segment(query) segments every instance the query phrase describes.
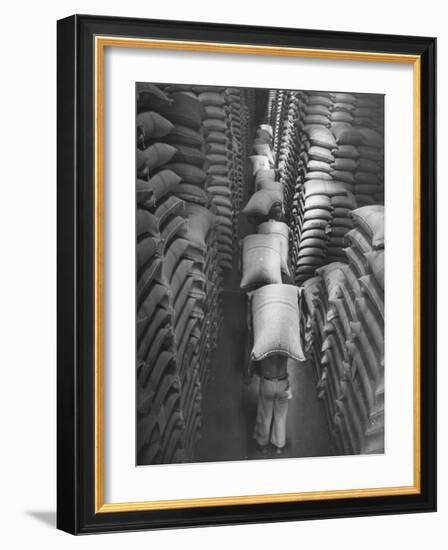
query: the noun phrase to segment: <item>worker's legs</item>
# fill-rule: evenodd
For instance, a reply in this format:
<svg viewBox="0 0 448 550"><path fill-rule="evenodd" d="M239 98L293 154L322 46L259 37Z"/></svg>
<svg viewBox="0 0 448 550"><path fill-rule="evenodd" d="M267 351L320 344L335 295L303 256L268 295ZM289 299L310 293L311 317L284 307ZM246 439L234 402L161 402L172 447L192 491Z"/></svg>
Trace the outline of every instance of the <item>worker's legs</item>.
<svg viewBox="0 0 448 550"><path fill-rule="evenodd" d="M276 383L270 381L260 376L257 414L253 436L260 446L264 447L264 446L268 445L273 412L274 400L276 388Z"/></svg>
<svg viewBox="0 0 448 550"><path fill-rule="evenodd" d="M275 397L273 405L273 418L271 439L271 443L281 450L286 445L286 426L288 407L288 396L287 392L289 385L288 379L284 380L281 380L276 383L276 388Z"/></svg>

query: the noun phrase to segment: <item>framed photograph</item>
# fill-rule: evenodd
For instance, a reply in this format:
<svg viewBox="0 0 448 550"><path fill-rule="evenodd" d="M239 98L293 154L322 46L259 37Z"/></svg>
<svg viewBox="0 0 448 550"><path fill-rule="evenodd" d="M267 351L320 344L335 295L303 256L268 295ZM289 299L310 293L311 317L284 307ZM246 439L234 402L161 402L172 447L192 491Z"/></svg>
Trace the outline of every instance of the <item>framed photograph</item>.
<svg viewBox="0 0 448 550"><path fill-rule="evenodd" d="M72 534L434 511L436 507L436 393L435 38L429 38L75 15L58 21L58 527Z"/></svg>

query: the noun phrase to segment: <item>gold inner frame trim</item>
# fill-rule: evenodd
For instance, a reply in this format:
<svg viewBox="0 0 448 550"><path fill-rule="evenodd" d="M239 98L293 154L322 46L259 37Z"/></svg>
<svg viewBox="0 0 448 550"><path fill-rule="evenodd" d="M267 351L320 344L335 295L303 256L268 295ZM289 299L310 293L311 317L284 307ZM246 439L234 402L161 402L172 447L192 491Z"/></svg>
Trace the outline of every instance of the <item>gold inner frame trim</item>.
<svg viewBox="0 0 448 550"><path fill-rule="evenodd" d="M130 38L110 36L96 36L94 44L95 68L95 223L95 263L94 292L95 296L94 381L95 410L94 433L95 463L94 467L95 487L94 503L95 513L102 513L189 508L253 504L308 501L419 494L421 490L421 429L420 418L421 396L420 376L421 362L420 320L421 310L420 282L421 272L421 158L421 99L420 95L421 75L421 56L373 52L315 49L188 41ZM337 60L401 63L413 64L413 192L414 201L413 222L414 259L413 272L413 314L414 318L413 379L413 456L414 460L413 485L405 486L253 495L133 502L105 503L104 498L104 53L106 47L145 48L198 52L247 54Z"/></svg>

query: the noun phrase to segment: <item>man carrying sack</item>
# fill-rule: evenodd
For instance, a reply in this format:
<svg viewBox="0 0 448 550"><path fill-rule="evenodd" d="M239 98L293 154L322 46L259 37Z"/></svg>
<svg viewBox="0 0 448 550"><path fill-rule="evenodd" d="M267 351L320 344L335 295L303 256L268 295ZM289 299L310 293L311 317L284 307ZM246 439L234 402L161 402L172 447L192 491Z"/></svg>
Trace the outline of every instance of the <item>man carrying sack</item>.
<svg viewBox="0 0 448 550"><path fill-rule="evenodd" d="M293 285L283 284L268 284L250 293L249 298L250 326L253 339L253 346L251 354L251 361L256 361L259 367L258 372L260 377L257 413L253 436L264 455L270 442L275 448L276 454L283 454L286 443L286 425L288 409L288 401L292 396L288 375L288 361L301 362L306 361L302 346L300 332L300 318L299 305L300 289Z"/></svg>

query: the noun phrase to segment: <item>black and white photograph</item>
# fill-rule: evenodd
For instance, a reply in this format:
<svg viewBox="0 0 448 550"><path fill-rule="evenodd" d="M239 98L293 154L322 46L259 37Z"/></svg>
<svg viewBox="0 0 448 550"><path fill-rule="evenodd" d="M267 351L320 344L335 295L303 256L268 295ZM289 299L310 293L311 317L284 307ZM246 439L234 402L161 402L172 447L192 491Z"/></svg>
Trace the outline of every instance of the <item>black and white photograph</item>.
<svg viewBox="0 0 448 550"><path fill-rule="evenodd" d="M136 465L144 465L379 454L384 453L384 365L384 256L385 252L384 209L384 95L328 90L291 90L138 82L136 86Z"/></svg>

